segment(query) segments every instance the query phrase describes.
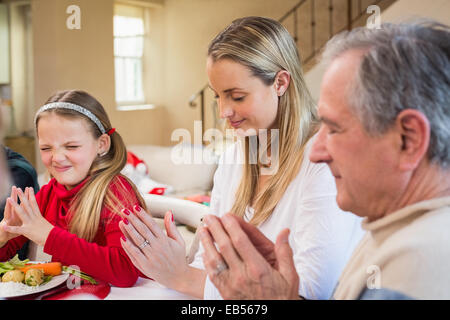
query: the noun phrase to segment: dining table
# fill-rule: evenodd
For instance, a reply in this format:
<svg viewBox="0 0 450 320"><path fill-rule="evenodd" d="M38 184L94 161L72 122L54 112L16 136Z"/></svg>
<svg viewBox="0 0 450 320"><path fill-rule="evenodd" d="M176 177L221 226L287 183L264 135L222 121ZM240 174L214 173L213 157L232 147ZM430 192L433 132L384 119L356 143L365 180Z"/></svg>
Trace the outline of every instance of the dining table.
<svg viewBox="0 0 450 320"><path fill-rule="evenodd" d="M124 288L114 286L104 282L98 282L94 285L84 281L79 282L80 285L73 285L75 277L71 276L65 282L51 289L42 292L9 298L7 300L199 300L199 299L166 287L151 279L139 277L135 284L131 287Z"/></svg>
<svg viewBox="0 0 450 320"><path fill-rule="evenodd" d="M109 294L105 297L105 300L199 300L192 296L184 294L172 289L168 288L153 280L139 277L137 281L133 287L123 288L111 286L111 290Z"/></svg>

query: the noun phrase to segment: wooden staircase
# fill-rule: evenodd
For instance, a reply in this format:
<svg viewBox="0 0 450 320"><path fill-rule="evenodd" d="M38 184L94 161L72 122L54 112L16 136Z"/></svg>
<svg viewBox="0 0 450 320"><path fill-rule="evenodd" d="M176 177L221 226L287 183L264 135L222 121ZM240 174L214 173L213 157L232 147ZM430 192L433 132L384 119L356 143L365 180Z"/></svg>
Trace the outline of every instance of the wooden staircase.
<svg viewBox="0 0 450 320"><path fill-rule="evenodd" d="M366 25L367 20L370 15L367 11L367 8L372 5L377 5L383 11L397 0L302 0L278 20L288 29L297 44L302 61L304 72L310 70L316 63L322 49L328 40L337 34L343 31Z"/></svg>

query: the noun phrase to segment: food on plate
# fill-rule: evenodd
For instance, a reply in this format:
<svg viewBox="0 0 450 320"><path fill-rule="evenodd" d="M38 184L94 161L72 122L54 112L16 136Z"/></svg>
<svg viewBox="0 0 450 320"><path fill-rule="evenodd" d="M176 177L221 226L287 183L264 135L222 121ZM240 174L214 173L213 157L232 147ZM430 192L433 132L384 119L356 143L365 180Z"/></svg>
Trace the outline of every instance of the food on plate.
<svg viewBox="0 0 450 320"><path fill-rule="evenodd" d="M41 269L29 269L25 274L25 284L27 284L29 286L37 286L43 283L45 278L45 275L43 270Z"/></svg>
<svg viewBox="0 0 450 320"><path fill-rule="evenodd" d="M61 263L58 262L54 263L28 264L29 259L24 260L20 260L17 255L6 262L0 263L0 272L1 282L13 282L25 284L29 286L38 286L46 283L50 281L54 275L60 275L62 268Z"/></svg>
<svg viewBox="0 0 450 320"><path fill-rule="evenodd" d="M42 285L50 281L53 276L58 276L64 273L72 274L92 284L97 284L96 280L87 274L78 269L74 269L70 267L64 266L59 262L35 263L29 261L29 259L24 260L20 260L17 254L15 257L6 262L0 262L0 282L18 282L29 286L30 287L34 287Z"/></svg>
<svg viewBox="0 0 450 320"><path fill-rule="evenodd" d="M23 282L25 278L25 275L22 271L18 270L9 270L11 271L7 271L2 277L2 282Z"/></svg>
<svg viewBox="0 0 450 320"><path fill-rule="evenodd" d="M26 273L28 270L33 269L41 269L44 273L46 275L56 276L61 274L62 272L62 266L60 262L48 262L50 263L32 264L28 264L23 267L22 267L18 269Z"/></svg>

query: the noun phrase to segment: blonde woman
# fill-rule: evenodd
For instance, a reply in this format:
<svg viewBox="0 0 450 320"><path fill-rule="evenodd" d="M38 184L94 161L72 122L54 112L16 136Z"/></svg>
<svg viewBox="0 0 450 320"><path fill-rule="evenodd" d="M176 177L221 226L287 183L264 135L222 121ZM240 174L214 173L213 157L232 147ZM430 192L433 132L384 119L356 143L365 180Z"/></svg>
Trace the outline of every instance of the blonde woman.
<svg viewBox="0 0 450 320"><path fill-rule="evenodd" d="M146 206L133 184L120 174L127 160L126 148L121 137L112 127L104 108L94 97L83 91L70 90L59 92L49 98L45 105L38 110L35 120L41 158L52 178L35 196L33 188L20 189L13 187L5 209L4 219L0 223L0 261L4 261L12 257L16 252L29 239L42 246L45 252L64 265L76 265L83 271L100 280L122 287L132 287L140 275L120 245L120 239L123 235L118 225L122 219L118 213L124 206L131 209L135 205Z"/></svg>
<svg viewBox="0 0 450 320"><path fill-rule="evenodd" d="M362 234L359 219L338 209L335 199L336 193L333 177L325 164L314 164L309 161L309 154L317 127L316 107L305 85L296 44L283 26L274 20L260 17L249 17L236 20L211 41L208 52L207 69L210 86L216 95L221 116L244 138L225 152L215 174L210 211L219 217L230 211L255 225L273 242L283 228L291 228L289 240L293 248L295 264L301 280L298 295L308 299L326 299L330 297L342 269ZM221 296L206 275L202 261L202 246L192 264L188 265L185 260L184 242L176 230L171 213L166 214L165 222L167 237L142 210L135 210L137 216L131 215L129 225L119 224L128 239L121 244L140 271L164 285L199 298L217 299ZM218 273L227 266L219 265ZM218 243L219 250L223 244Z"/></svg>

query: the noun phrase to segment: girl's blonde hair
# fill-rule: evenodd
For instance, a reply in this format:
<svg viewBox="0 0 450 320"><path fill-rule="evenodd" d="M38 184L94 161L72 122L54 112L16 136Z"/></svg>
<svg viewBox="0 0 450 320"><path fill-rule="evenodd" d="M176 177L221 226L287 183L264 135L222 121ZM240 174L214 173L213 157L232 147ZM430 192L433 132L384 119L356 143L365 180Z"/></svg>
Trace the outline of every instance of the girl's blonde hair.
<svg viewBox="0 0 450 320"><path fill-rule="evenodd" d="M104 207L113 212L117 213L123 208L134 204L134 197L117 179L127 160L127 151L124 142L117 131L110 136L111 140L110 148L106 155L98 156L93 162L88 173L90 178L75 196L71 203L69 211L69 231L88 241L93 241L98 231L100 224L101 211ZM100 121L103 126L107 131L111 129L111 123L105 110L101 104L93 97L84 91L74 90L67 90L56 93L47 100L46 104L54 102L67 102L79 105L93 113ZM47 110L39 114L36 120L36 131L40 117L45 114L52 113L65 118L74 119L84 119L89 126L94 139L98 139L102 134L97 125L86 116L76 111L60 108ZM130 184L141 207L146 208L145 203L133 183L128 179L121 175ZM123 198L119 199L110 189L113 184Z"/></svg>
<svg viewBox="0 0 450 320"><path fill-rule="evenodd" d="M231 210L236 215L244 217L247 206L253 203L254 213L250 223L258 225L268 219L283 195L290 183L298 173L303 157L304 148L308 140L313 136L317 129L317 113L316 106L308 90L304 80L297 46L287 30L278 22L269 18L257 17L246 17L235 20L211 41L208 51L208 55L214 62L220 59L229 59L248 67L254 76L259 78L267 85L272 85L278 73L283 70L289 71L291 79L287 91L279 98L276 128L279 130L278 143L278 170L270 178L262 190L256 195L262 165L260 163L252 164L249 158L254 150L250 150L249 136L245 138L244 148L245 160L243 175L235 196L235 202Z"/></svg>

